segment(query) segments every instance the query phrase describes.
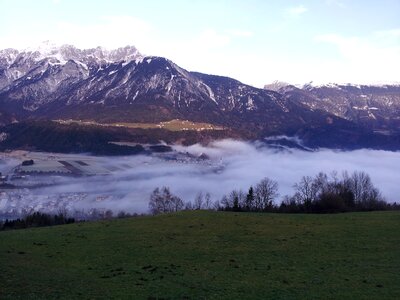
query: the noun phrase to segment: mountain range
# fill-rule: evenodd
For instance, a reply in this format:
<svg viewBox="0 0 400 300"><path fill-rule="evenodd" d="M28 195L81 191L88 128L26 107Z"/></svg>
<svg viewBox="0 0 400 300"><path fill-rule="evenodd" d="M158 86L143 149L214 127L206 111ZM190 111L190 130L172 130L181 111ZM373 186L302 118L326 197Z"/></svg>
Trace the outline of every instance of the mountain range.
<svg viewBox="0 0 400 300"><path fill-rule="evenodd" d="M307 146L352 149L363 147L396 150L400 149L400 85L369 86L332 84L319 86L308 84L301 87L279 82L267 85L262 89L244 84L232 78L187 71L166 58L142 55L133 45L111 51L100 47L92 49L79 49L68 44L58 47L48 44L41 48L24 50L8 49L0 50L0 119L5 133L11 124L59 119L90 120L103 123L122 122L142 122L153 123L178 119L216 124L235 132L244 139L258 139L270 136L286 135L300 137Z"/></svg>

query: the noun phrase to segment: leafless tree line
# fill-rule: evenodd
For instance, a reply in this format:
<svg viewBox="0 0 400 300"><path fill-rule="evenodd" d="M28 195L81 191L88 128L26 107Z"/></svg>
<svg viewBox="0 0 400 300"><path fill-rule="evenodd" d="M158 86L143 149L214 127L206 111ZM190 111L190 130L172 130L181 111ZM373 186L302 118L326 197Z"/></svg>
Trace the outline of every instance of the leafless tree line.
<svg viewBox="0 0 400 300"><path fill-rule="evenodd" d="M282 212L327 213L336 212L399 209L399 204L387 204L378 188L374 186L369 175L364 172L356 171L350 174L344 171L339 177L337 171L329 174L321 172L314 176L303 176L300 181L293 186L295 191L293 195L284 197L278 205L279 190L278 183L270 178L265 178L255 185L250 187L247 192L240 190L233 190L228 194L223 196L221 200L212 201L210 194L201 192L197 194L193 202L185 202L177 196L172 194L168 187L156 188L150 196L149 208L152 214L168 213L183 210L196 210L205 209L239 211L272 212Z"/></svg>

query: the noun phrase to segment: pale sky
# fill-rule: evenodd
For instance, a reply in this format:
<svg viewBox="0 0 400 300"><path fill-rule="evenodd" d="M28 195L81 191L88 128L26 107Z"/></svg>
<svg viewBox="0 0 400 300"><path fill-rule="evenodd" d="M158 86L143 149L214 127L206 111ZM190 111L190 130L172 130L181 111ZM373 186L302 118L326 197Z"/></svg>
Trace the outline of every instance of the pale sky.
<svg viewBox="0 0 400 300"><path fill-rule="evenodd" d="M317 83L400 83L400 0L289 0L285 1L253 0L106 0L0 0L0 49L33 47L43 41L49 40L59 44L72 44L80 48L102 46L110 49L133 44L142 54L167 57L187 70L233 77L245 83L260 87L275 80L298 84L313 81Z"/></svg>

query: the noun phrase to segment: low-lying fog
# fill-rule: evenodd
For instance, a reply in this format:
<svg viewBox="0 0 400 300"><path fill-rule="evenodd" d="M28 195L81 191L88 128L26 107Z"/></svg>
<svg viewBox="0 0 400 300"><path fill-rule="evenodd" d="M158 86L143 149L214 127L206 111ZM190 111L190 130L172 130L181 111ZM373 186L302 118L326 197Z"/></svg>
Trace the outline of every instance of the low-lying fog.
<svg viewBox="0 0 400 300"><path fill-rule="evenodd" d="M192 160L166 160L159 156L136 156L124 157L88 158L111 170L111 175L83 177L58 177L56 186L19 191L13 190L2 190L0 201L0 215L13 208L18 209L25 208L45 211L65 207L70 210L88 210L92 208L111 209L115 212L121 211L142 213L148 211L148 200L150 194L155 187L167 186L185 201L193 200L198 192L210 192L212 200L218 200L233 189L248 190L249 186L258 183L264 176L278 181L280 197L293 194L293 186L303 175L314 175L320 171L329 173L335 170L340 174L344 170L351 171L358 170L367 172L389 202L399 201L400 189L400 152L366 150L348 151L320 150L316 152L308 152L300 150L281 151L258 144L227 140L212 143L207 147L196 145L190 147L174 146L175 151L188 152L196 156L205 153L211 159L203 162ZM0 166L0 171L4 172L17 162L9 160Z"/></svg>

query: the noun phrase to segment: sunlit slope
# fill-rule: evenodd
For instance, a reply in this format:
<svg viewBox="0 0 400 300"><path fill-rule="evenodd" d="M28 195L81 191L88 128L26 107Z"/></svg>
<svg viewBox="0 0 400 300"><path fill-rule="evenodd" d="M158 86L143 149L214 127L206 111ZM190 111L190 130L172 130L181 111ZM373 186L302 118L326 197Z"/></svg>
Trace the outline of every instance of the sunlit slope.
<svg viewBox="0 0 400 300"><path fill-rule="evenodd" d="M400 292L400 212L353 213L330 215L299 215L205 212L184 212L179 214L76 224L45 228L0 232L0 299L112 299L145 299L156 298L185 299L256 299L399 299Z"/></svg>

